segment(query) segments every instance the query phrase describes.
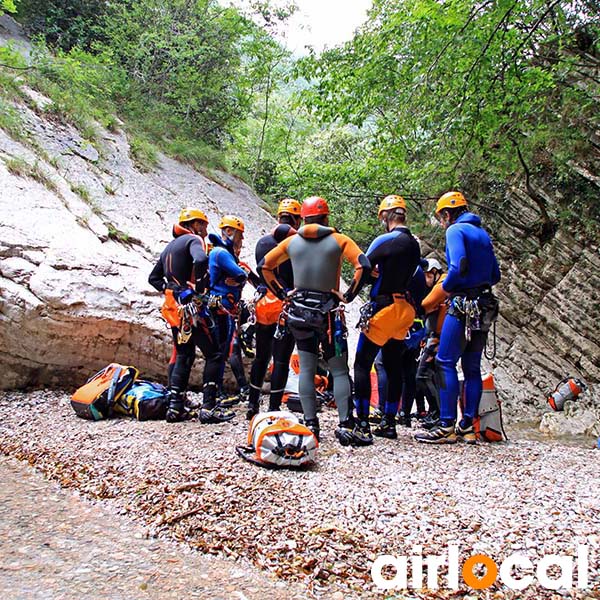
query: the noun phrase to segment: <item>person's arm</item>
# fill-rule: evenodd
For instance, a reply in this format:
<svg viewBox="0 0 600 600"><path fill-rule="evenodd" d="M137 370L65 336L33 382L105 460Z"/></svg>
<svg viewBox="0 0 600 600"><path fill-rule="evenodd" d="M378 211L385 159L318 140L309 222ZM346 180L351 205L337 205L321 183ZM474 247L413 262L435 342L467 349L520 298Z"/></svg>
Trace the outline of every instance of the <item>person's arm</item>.
<svg viewBox="0 0 600 600"><path fill-rule="evenodd" d="M234 281L236 285L242 286L246 281L248 277L246 271L239 266L234 258L229 251L222 249L218 252L217 259L217 265L223 272L223 279L231 280L226 285L231 285Z"/></svg>
<svg viewBox="0 0 600 600"><path fill-rule="evenodd" d="M270 290L280 299L284 299L286 295L285 288L285 282L280 281L277 277L276 272L277 267L290 258L286 250L294 237L288 237L265 255L262 262L257 267L261 276Z"/></svg>
<svg viewBox="0 0 600 600"><path fill-rule="evenodd" d="M196 293L203 293L208 286L208 257L205 251L205 247L203 241L200 239L194 239L189 246L189 250L193 263L193 273L195 289Z"/></svg>
<svg viewBox="0 0 600 600"><path fill-rule="evenodd" d="M166 289L166 281L164 275L164 271L162 261L160 258L155 265L153 269L148 278L148 281L157 291L162 292Z"/></svg>
<svg viewBox="0 0 600 600"><path fill-rule="evenodd" d="M333 233L342 250L342 256L352 263L355 269L353 278L348 288L343 297L345 302L351 302L358 294L364 285L368 282L371 271L371 263L367 257L353 240L343 234L337 233Z"/></svg>
<svg viewBox="0 0 600 600"><path fill-rule="evenodd" d="M446 230L446 250L448 266L448 274L442 285L444 290L450 292L458 287L461 281L466 277L469 268L463 236L460 226L452 225Z"/></svg>

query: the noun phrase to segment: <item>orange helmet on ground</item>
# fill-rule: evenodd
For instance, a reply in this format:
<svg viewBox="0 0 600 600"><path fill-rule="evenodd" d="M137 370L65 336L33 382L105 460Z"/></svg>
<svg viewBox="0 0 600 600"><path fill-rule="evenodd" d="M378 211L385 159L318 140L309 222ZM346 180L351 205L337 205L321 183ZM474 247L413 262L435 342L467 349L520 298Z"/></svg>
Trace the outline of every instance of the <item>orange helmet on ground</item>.
<svg viewBox="0 0 600 600"><path fill-rule="evenodd" d="M397 208L406 209L406 202L402 196L396 195L389 195L384 198L380 204L378 212L378 218L384 210L392 210Z"/></svg>
<svg viewBox="0 0 600 600"><path fill-rule="evenodd" d="M329 208L327 202L324 198L316 196L311 197L307 198L303 201L301 209L301 217L304 219L308 217L322 215L329 215L330 213Z"/></svg>
<svg viewBox="0 0 600 600"><path fill-rule="evenodd" d="M449 191L441 196L437 202L435 212L438 215L442 210L464 206L465 207L467 206L467 202L464 196L461 192L455 191Z"/></svg>
<svg viewBox="0 0 600 600"><path fill-rule="evenodd" d="M296 216L300 216L301 212L301 205L297 200L289 198L285 198L279 202L277 212L277 216L278 216L284 213L290 214Z"/></svg>
<svg viewBox="0 0 600 600"><path fill-rule="evenodd" d="M244 227L244 223L241 218L233 215L224 215L221 220L218 226L219 229L222 229L226 227L230 227L234 229L238 230L243 233L245 228Z"/></svg>
<svg viewBox="0 0 600 600"><path fill-rule="evenodd" d="M202 210L194 208L185 208L181 210L178 221L179 224L196 220L201 220L208 223L208 219L206 215Z"/></svg>

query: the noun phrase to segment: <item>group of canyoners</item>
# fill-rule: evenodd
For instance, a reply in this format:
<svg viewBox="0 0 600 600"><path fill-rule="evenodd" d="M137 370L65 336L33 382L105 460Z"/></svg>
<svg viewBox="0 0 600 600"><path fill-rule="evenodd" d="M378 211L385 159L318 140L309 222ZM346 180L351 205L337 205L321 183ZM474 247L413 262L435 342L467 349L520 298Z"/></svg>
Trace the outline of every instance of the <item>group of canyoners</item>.
<svg viewBox="0 0 600 600"><path fill-rule="evenodd" d="M242 308L249 307L241 298L243 288L248 281L257 291L249 306L255 326L255 352L247 394L249 420L259 412L261 389L269 364L273 362L268 410L280 410L292 354L296 346L300 364L299 393L305 424L319 440L320 431L315 381L319 359L325 361L333 384L333 395L340 420L334 434L342 445L361 446L373 444L373 435L393 439L397 437L396 422L410 426L410 411L416 395L419 413L425 416L423 397L427 398L429 410L416 440L435 444L477 441L473 426L482 392L481 360L490 326L497 315L498 303L491 289L500 279L500 269L488 234L460 191L450 191L438 198L434 214L446 233L446 273L438 260L422 258L419 243L407 226L407 202L397 194L383 198L377 216L385 232L375 238L365 253L350 238L329 225L330 211L326 199L314 196L301 202L289 198L279 202L276 227L256 243L255 255L258 275L238 259L244 238L244 223L238 216L224 215L219 224L220 235L207 234L208 220L204 212L195 208L183 209L173 229L173 240L166 246L148 279L151 285L166 296L161 312L172 328L174 347L169 373L167 422L177 422L190 417L185 405L185 393L198 346L205 359L202 405L197 415L201 423L227 422L235 415L220 395L224 370L238 330ZM370 286L369 299L360 309L360 332L354 363L354 379L350 379L344 305L354 300L364 286ZM354 275L345 293L340 292L340 273L344 258L354 266ZM375 362L379 376L379 409L371 409L371 371ZM457 424L459 386L457 363L460 358L464 377L461 418Z"/></svg>

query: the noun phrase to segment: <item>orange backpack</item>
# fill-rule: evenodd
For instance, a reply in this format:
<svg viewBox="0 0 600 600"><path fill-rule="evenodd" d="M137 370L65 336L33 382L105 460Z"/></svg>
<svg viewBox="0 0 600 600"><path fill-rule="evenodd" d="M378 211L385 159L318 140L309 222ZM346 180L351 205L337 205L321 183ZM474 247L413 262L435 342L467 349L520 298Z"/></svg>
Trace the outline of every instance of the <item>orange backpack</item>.
<svg viewBox="0 0 600 600"><path fill-rule="evenodd" d="M132 366L125 366L115 363L111 363L93 376L81 387L75 391L71 399L71 405L78 417L93 420L99 420L109 418L112 414L117 402L131 387L139 374L138 370Z"/></svg>

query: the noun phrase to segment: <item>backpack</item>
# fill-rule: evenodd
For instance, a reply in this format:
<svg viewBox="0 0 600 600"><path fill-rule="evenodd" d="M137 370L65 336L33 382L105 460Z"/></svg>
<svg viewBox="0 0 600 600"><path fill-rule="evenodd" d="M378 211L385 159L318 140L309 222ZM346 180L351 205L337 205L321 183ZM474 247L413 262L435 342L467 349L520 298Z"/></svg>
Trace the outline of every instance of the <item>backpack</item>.
<svg viewBox="0 0 600 600"><path fill-rule="evenodd" d="M549 406L555 411L563 411L564 409L565 402L576 400L582 392L586 390L587 386L579 379L572 377L567 377L558 383L555 389L547 399Z"/></svg>
<svg viewBox="0 0 600 600"><path fill-rule="evenodd" d="M250 422L246 448L242 446L235 447L238 455L248 461L266 467L306 467L314 464L316 460L316 453L318 442L315 436L306 426L301 424L296 416L289 412L279 411L274 411L256 414Z"/></svg>
<svg viewBox="0 0 600 600"><path fill-rule="evenodd" d="M77 389L71 398L71 405L78 417L97 421L112 416L115 405L122 395L130 389L139 374L138 370L132 366L124 366L117 363L111 363L93 376L81 387Z"/></svg>
<svg viewBox="0 0 600 600"><path fill-rule="evenodd" d="M495 442L506 441L507 437L503 427L501 403L497 396L493 376L491 373L482 378L483 388L482 394L479 406L478 414L473 423L475 432L478 439L490 442Z"/></svg>
<svg viewBox="0 0 600 600"><path fill-rule="evenodd" d="M138 421L155 420L161 420L165 419L168 405L168 391L166 387L160 384L144 380L137 380L133 384L119 399L115 405L115 411L128 416L134 416Z"/></svg>

